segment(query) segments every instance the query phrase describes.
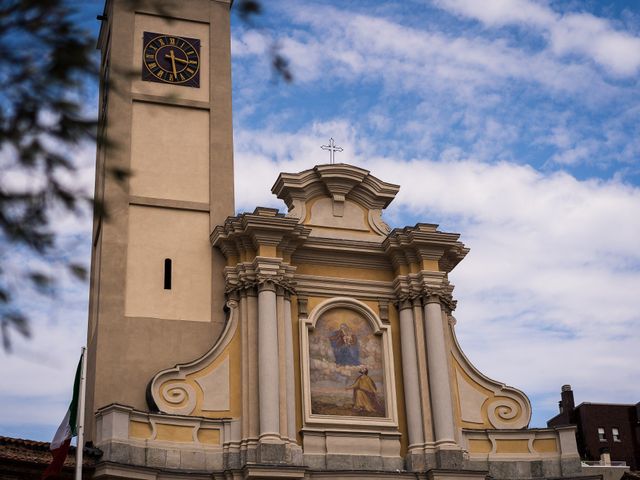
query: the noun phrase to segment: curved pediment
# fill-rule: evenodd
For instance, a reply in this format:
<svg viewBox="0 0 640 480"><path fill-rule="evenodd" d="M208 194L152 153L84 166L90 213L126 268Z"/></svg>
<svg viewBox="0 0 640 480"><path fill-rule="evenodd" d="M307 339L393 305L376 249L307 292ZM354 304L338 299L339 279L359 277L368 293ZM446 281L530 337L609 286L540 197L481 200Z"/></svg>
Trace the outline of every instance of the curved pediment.
<svg viewBox="0 0 640 480"><path fill-rule="evenodd" d="M300 223L312 227L312 235L327 237L343 237L347 235L352 238L369 239L386 236L391 230L381 219L382 210L390 204L399 190L399 186L385 182L373 176L367 170L347 164L334 164L330 165L319 165L311 169L296 173L281 173L271 191L287 204L289 217L298 218Z"/></svg>

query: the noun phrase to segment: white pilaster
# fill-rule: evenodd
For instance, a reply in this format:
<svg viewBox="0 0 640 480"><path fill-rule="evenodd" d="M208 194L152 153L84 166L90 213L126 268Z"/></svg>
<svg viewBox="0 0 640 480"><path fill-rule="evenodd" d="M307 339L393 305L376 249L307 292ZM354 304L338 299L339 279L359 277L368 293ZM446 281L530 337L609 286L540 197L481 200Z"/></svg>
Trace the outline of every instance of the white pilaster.
<svg viewBox="0 0 640 480"><path fill-rule="evenodd" d="M420 393L417 355L413 313L412 306L409 301L404 301L399 304L402 363L404 386L404 391L407 423L409 446L409 450L422 447L424 443L424 436L422 426L422 414Z"/></svg>
<svg viewBox="0 0 640 480"><path fill-rule="evenodd" d="M279 432L281 439L285 440L287 437L288 426L287 421L288 399L286 388L287 380L286 357L286 340L285 327L284 304L284 289L279 285L276 290L277 326L278 348L279 393Z"/></svg>
<svg viewBox="0 0 640 480"><path fill-rule="evenodd" d="M424 308L424 315L427 357L434 429L436 446L443 447L455 445L455 429L448 364L448 359L441 307L438 297L434 296L428 296Z"/></svg>
<svg viewBox="0 0 640 480"><path fill-rule="evenodd" d="M259 332L258 309L258 299L255 290L247 290L247 324L248 350L247 354L249 383L245 386L248 391L249 409L248 413L249 417L249 437L252 443L256 441L260 432L260 425L259 420L260 416L259 393L259 375L258 366L259 362L258 357L259 346L258 337Z"/></svg>
<svg viewBox="0 0 640 480"><path fill-rule="evenodd" d="M260 441L276 441L280 440L279 431L279 373L276 298L275 286L270 282L265 282L260 287L258 297L258 355L260 423Z"/></svg>
<svg viewBox="0 0 640 480"><path fill-rule="evenodd" d="M290 441L295 442L297 437L295 407L295 378L294 365L293 338L290 295L286 294L284 301L284 318L285 342L286 381L287 403L287 435Z"/></svg>
<svg viewBox="0 0 640 480"><path fill-rule="evenodd" d="M249 404L249 360L248 313L247 296L246 291L241 291L239 303L240 321L240 328L242 347L242 363L241 367L242 389L242 408L241 431L242 438L245 439L249 436L249 413L250 409Z"/></svg>

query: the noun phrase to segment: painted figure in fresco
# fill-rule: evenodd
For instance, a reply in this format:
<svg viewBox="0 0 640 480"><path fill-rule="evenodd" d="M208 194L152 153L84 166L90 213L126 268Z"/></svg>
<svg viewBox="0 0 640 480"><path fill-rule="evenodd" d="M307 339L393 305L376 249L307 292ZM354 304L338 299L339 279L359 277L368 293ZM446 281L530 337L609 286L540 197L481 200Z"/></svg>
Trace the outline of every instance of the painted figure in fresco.
<svg viewBox="0 0 640 480"><path fill-rule="evenodd" d="M376 384L368 375L368 369L362 366L359 370L359 375L353 383L346 389L353 389L353 413L360 416L375 415L384 415L384 407L379 401L376 394L377 390Z"/></svg>
<svg viewBox="0 0 640 480"><path fill-rule="evenodd" d="M336 365L360 365L360 356L358 340L356 336L351 329L346 323L342 323L339 329L333 332L329 338L334 355Z"/></svg>

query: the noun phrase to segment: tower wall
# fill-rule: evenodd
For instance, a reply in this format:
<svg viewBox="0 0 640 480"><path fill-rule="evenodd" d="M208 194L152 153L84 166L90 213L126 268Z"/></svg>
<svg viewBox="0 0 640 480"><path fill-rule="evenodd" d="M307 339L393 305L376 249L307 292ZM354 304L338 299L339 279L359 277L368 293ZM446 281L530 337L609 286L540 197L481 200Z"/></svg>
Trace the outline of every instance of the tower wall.
<svg viewBox="0 0 640 480"><path fill-rule="evenodd" d="M94 220L88 346L87 418L92 419L99 408L115 402L146 410L145 387L150 378L163 367L193 358L194 352L204 352L219 335L223 325L224 288L221 272L225 261L220 253L212 250L209 239L212 228L234 212L230 50L230 2L223 0L188 0L157 2L138 2L133 10L131 2L115 0L107 2L98 45L102 55L99 134L103 137L97 152L96 199L106 207L107 217L97 213ZM144 80L145 32L199 40L198 87ZM170 288L166 288L166 259L171 261ZM115 178L114 170L131 173L124 181ZM94 424L88 421L88 439L92 439Z"/></svg>

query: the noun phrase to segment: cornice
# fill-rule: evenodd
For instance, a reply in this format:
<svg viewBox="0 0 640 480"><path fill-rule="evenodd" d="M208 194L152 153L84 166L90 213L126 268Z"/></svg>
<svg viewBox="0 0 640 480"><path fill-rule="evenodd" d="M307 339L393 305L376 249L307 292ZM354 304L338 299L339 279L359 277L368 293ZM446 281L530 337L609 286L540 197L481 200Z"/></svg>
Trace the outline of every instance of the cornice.
<svg viewBox="0 0 640 480"><path fill-rule="evenodd" d="M250 262L242 262L238 263L234 266L228 266L224 268L223 275L225 279L225 293L229 296L240 292L244 290L258 290L266 286L270 288L280 287L286 292L290 294L295 294L296 292L294 275L297 267L291 265L279 258L257 256Z"/></svg>
<svg viewBox="0 0 640 480"><path fill-rule="evenodd" d="M412 227L397 228L392 230L382 242L383 247L392 260L395 268L413 263L416 259L437 261L439 270L449 273L465 256L470 250L459 240L460 234L437 231L438 224L419 223Z"/></svg>
<svg viewBox="0 0 640 480"><path fill-rule="evenodd" d="M260 246L273 246L280 247L289 252L293 251L297 245L305 240L310 233L310 229L298 223L296 219L286 217L275 209L259 207L252 213L245 213L227 218L223 224L216 226L210 236L211 243L214 247L219 248L226 258L233 256L238 256L242 253L251 250L258 250Z"/></svg>
<svg viewBox="0 0 640 480"><path fill-rule="evenodd" d="M319 195L326 195L341 203L346 199L352 200L368 209L385 209L395 197L400 187L397 185L385 182L371 175L368 170L344 163L322 165L297 173L281 173L270 191L284 201L291 212L297 200L304 202Z"/></svg>
<svg viewBox="0 0 640 480"><path fill-rule="evenodd" d="M418 299L422 304L435 300L437 301L449 311L455 310L457 302L452 295L454 286L449 283L446 272L419 271L420 272L397 276L393 281L393 286L396 303L407 301L413 302Z"/></svg>
<svg viewBox="0 0 640 480"><path fill-rule="evenodd" d="M355 298L377 300L384 299L390 301L395 301L395 296L392 282L354 279L349 279L314 275L296 274L295 279L296 291L299 296L324 296L328 297L345 296L351 296Z"/></svg>

